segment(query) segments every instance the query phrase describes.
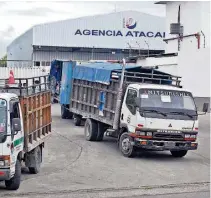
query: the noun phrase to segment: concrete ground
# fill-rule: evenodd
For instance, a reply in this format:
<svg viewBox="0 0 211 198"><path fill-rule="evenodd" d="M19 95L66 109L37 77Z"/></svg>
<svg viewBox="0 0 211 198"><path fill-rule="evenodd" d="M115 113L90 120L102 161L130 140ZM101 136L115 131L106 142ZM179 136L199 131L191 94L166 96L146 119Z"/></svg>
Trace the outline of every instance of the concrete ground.
<svg viewBox="0 0 211 198"><path fill-rule="evenodd" d="M2 182L0 185L0 193L1 197L28 197L33 198L44 197L63 198L68 197L72 198L79 197L84 198L93 197L136 197L157 198L161 197L165 198L176 197L180 198L187 197L191 197L195 198L202 197L204 198L209 197L210 165L210 127L209 114L205 116L200 116L200 130L198 139L199 143L199 148L195 151L190 151L184 158L178 159L172 157L169 152L147 152L139 154L136 158L129 159L122 156L117 147L115 140L107 137L103 142L89 142L84 139L83 127L75 127L72 120L62 120L60 117L60 108L57 104L52 106L53 130L52 135L47 142L44 153L44 160L40 174L35 175L30 175L27 170L23 170L23 175L20 189L16 192L6 191Z"/></svg>

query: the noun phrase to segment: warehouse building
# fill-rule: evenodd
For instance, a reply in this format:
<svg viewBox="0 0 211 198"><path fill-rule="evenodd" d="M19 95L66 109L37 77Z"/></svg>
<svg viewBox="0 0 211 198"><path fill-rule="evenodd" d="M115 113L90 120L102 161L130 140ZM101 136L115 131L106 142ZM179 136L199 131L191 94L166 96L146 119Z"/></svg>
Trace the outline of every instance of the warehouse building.
<svg viewBox="0 0 211 198"><path fill-rule="evenodd" d="M78 18L37 25L33 27L13 41L7 48L7 56L8 60L15 60L28 61L35 66L49 66L51 61L55 59L76 60L118 60L128 56L158 54L162 53L164 49L165 27L165 18L160 17L134 11L125 11L121 12L116 12L108 14Z"/></svg>

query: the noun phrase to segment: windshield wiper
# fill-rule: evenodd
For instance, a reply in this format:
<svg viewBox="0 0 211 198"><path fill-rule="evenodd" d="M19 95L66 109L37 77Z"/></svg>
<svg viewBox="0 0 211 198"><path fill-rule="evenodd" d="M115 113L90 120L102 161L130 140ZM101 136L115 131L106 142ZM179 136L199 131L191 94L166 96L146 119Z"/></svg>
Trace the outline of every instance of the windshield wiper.
<svg viewBox="0 0 211 198"><path fill-rule="evenodd" d="M185 115L191 118L192 118L197 115L191 115L187 113L183 112L170 112L168 113L172 114Z"/></svg>
<svg viewBox="0 0 211 198"><path fill-rule="evenodd" d="M152 112L160 114L164 116L167 116L167 114L157 110L140 110L140 112Z"/></svg>

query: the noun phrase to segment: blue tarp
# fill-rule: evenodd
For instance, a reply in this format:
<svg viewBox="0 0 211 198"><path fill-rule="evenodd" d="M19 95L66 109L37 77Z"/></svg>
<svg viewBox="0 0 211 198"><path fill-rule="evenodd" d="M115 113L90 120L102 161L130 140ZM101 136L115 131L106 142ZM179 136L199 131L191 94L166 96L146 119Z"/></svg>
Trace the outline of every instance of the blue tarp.
<svg viewBox="0 0 211 198"><path fill-rule="evenodd" d="M111 79L111 72L115 70L120 70L122 69L122 65L121 64L107 63L90 63L82 65L77 65L74 69L73 74L73 78L76 79L85 80L93 82L99 82L105 84L109 84ZM144 68L140 66L128 66L126 65L125 69L126 71L137 72L148 74L149 74L149 78L151 77L152 69L146 68ZM159 70L154 70L154 74L161 74L170 75L163 72L157 71ZM164 84L170 84L173 82L170 80L165 80L161 83ZM158 83L158 81L155 81L155 83ZM161 78L164 79L165 79L165 77ZM148 76L144 76L142 77L146 77Z"/></svg>
<svg viewBox="0 0 211 198"><path fill-rule="evenodd" d="M88 64L76 66L73 72L73 78L78 79L85 80L93 82L98 82L106 84L109 84L111 77L111 72L115 70L121 70L123 65L111 63L88 63ZM137 68L141 68L140 66L136 66L134 67L130 66L126 66L125 70L131 70Z"/></svg>

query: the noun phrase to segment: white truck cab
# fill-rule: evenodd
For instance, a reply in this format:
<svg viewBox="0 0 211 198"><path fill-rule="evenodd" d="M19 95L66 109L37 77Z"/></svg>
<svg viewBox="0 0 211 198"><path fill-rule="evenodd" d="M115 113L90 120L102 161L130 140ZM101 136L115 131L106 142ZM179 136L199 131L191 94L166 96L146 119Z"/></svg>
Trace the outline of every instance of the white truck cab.
<svg viewBox="0 0 211 198"><path fill-rule="evenodd" d="M187 150L193 150L197 149L198 143L196 142L198 131L198 116L197 111L192 94L188 91L181 88L166 85L150 84L130 84L127 88L123 101L120 120L120 126L126 129L128 133L133 139L132 141L135 146L150 150L170 150L173 156L178 157L184 156L187 152ZM129 139L126 135L125 138L120 138L123 154L130 155L133 151L127 147Z"/></svg>
<svg viewBox="0 0 211 198"><path fill-rule="evenodd" d="M24 137L23 122L21 109L18 96L16 94L8 93L4 93L0 94L0 180L6 180L8 185L11 183L11 178L14 178L15 173L20 175L20 169L18 173L16 171L16 167L21 165L20 164L16 165L17 163L18 157L21 151L23 151L24 141Z"/></svg>

